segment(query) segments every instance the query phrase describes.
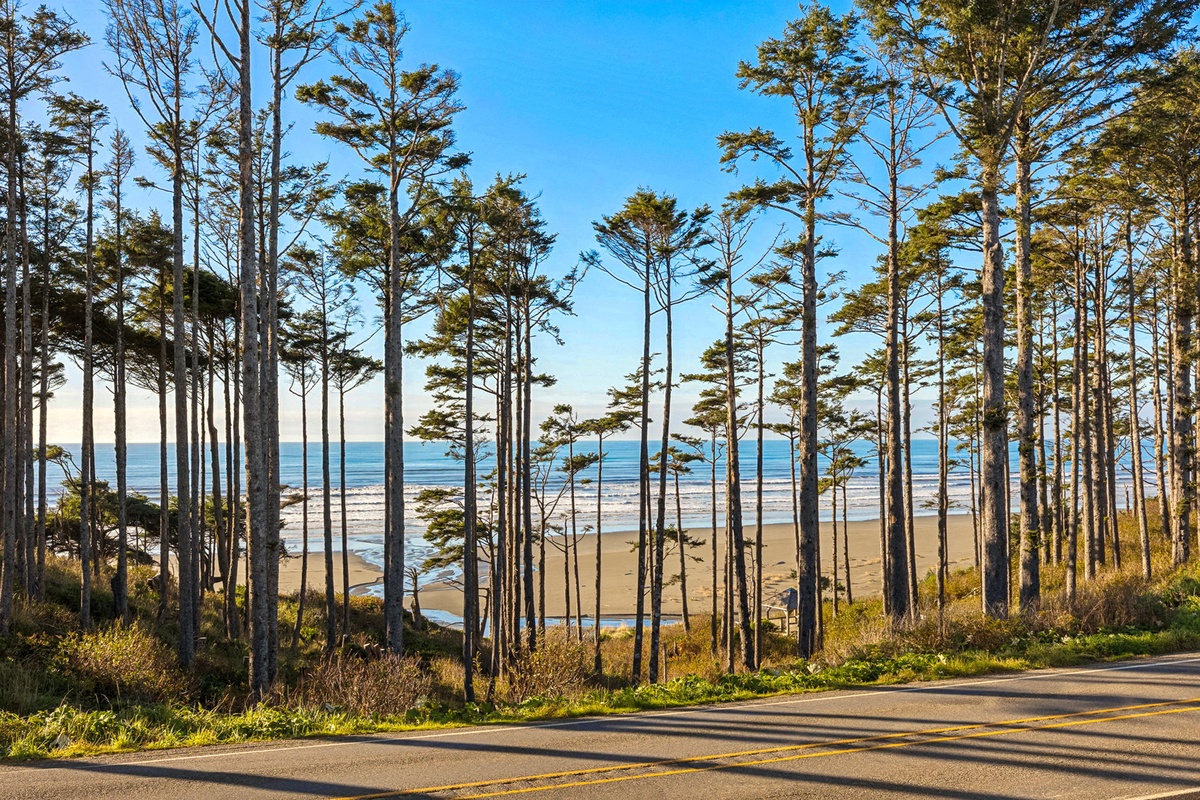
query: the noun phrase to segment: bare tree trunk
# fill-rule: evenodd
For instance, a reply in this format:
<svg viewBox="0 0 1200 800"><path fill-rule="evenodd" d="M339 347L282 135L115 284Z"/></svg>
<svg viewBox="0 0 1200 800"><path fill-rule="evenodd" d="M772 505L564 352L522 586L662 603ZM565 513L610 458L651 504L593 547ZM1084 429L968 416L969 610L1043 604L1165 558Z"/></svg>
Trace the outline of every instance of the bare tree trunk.
<svg viewBox="0 0 1200 800"><path fill-rule="evenodd" d="M346 471L345 387L339 387L338 398L339 442L339 488L342 565L342 593L341 628L343 640L349 636L349 601L350 597L348 535Z"/></svg>
<svg viewBox="0 0 1200 800"><path fill-rule="evenodd" d="M1084 525L1084 578L1090 581L1095 577L1096 557L1095 553L1096 519L1094 455L1091 404L1091 369L1089 353L1088 296L1085 270L1081 263L1077 280L1079 297L1077 310L1079 339L1076 344L1080 366L1079 379L1080 426L1079 431L1081 454L1081 484L1080 489L1081 515Z"/></svg>
<svg viewBox="0 0 1200 800"><path fill-rule="evenodd" d="M679 475L677 471L674 476L675 490L675 501L677 542L679 551L681 610L685 633L690 633L690 622L688 605L686 568L686 546L685 533L682 526L682 514L679 481Z"/></svg>
<svg viewBox="0 0 1200 800"><path fill-rule="evenodd" d="M474 430L474 362L475 358L474 335L475 318L474 251L472 246L467 279L467 324L464 357L464 597L463 634L464 702L475 702L474 677L477 643L476 638L479 628L479 572L477 530L478 510L477 506L476 461Z"/></svg>
<svg viewBox="0 0 1200 800"><path fill-rule="evenodd" d="M1106 544L1113 519L1110 513L1109 458L1111 447L1106 424L1105 379L1104 359L1107 355L1105 332L1107 313L1105 298L1106 277L1101 258L1097 252L1094 294L1094 329L1095 345L1093 349L1094 366L1091 377L1092 383L1092 420L1094 479L1094 504L1097 520L1094 543L1094 557L1098 566L1106 565Z"/></svg>
<svg viewBox="0 0 1200 800"><path fill-rule="evenodd" d="M763 594L763 536L764 532L763 519L764 460L765 404L765 341L760 330L755 340L757 368L756 382L757 386L756 411L757 420L756 443L755 510L756 533L755 540L755 567L753 604L754 612L754 661L757 666L762 660L762 626L761 622L764 599ZM818 602L818 615L820 606Z"/></svg>
<svg viewBox="0 0 1200 800"><path fill-rule="evenodd" d="M944 630L944 614L946 603L946 584L948 576L948 479L949 457L949 416L947 408L945 362L945 315L943 305L944 296L939 285L936 320L938 356L938 414L937 419L938 441L938 490L937 494L938 540L937 590L938 596L939 630Z"/></svg>
<svg viewBox="0 0 1200 800"><path fill-rule="evenodd" d="M30 251L28 231L28 201L25 186L25 158L21 159L21 194L20 221L22 286L21 311L21 362L21 411L20 415L21 447L20 470L23 481L22 499L24 504L22 523L18 532L21 539L20 559L23 563L22 583L26 598L33 597L38 582L35 531L33 421L33 399L34 371L33 362L32 297Z"/></svg>
<svg viewBox="0 0 1200 800"><path fill-rule="evenodd" d="M663 411L660 445L657 506L655 528L653 573L651 587L651 634L649 668L649 681L656 684L659 677L659 662L661 635L662 599L665 552L666 501L669 465L669 452L673 372L671 274L668 261L664 282L665 300L663 307L665 315L665 365Z"/></svg>
<svg viewBox="0 0 1200 800"><path fill-rule="evenodd" d="M240 372L236 369L230 370L229 366L231 359L226 336L225 393L225 416L227 435L226 460L230 509L229 522L228 580L225 589L225 614L226 632L231 639L240 638L242 628L242 616L237 604L237 589L240 546L245 519L241 493L243 450L242 445L240 412L242 401ZM235 324L233 336L233 353L241 353L240 326ZM238 318L242 317L240 299L236 301Z"/></svg>
<svg viewBox="0 0 1200 800"><path fill-rule="evenodd" d="M903 334L901 344L901 365L903 378L901 388L903 403L902 430L904 449L904 466L905 546L908 574L909 616L915 621L918 613L918 580L916 568L916 553L912 464L911 435L911 372L910 351L907 310L902 315Z"/></svg>
<svg viewBox="0 0 1200 800"><path fill-rule="evenodd" d="M216 345L214 333L210 322L209 333L210 360L208 378L208 394L207 423L209 435L212 482L212 497L216 558L218 569L225 591L229 591L228 539L230 534L226 532L221 483L219 437L215 414L215 399Z"/></svg>
<svg viewBox="0 0 1200 800"><path fill-rule="evenodd" d="M1050 506L1050 479L1046 428L1047 386L1043 367L1042 373L1037 376L1035 406L1036 410L1038 495L1039 503L1039 520L1041 527L1041 540L1039 546L1039 557L1045 565L1053 564L1053 551L1050 530L1053 526L1051 522L1054 513ZM1037 345L1037 356L1044 364L1046 351L1045 333L1046 316L1044 312L1038 314Z"/></svg>
<svg viewBox="0 0 1200 800"><path fill-rule="evenodd" d="M641 401L640 418L639 507L639 525L634 643L632 659L631 676L635 683L640 682L642 674L643 644L645 609L645 592L649 498L649 457L648 440L651 355L650 346L651 338L651 258L647 253L644 278L643 339Z"/></svg>
<svg viewBox="0 0 1200 800"><path fill-rule="evenodd" d="M523 493L521 497L521 509L523 525L525 530L523 569L528 651L535 652L537 643L537 629L534 605L533 520L532 507L533 495L531 445L532 433L532 388L533 382L532 359L532 323L527 296L522 315L524 347L522 357L523 394L520 411L522 418L522 435L519 445L521 450ZM544 549L544 527L542 533L542 546Z"/></svg>
<svg viewBox="0 0 1200 800"><path fill-rule="evenodd" d="M1051 293L1051 346L1053 353L1051 361L1052 377L1051 389L1052 393L1051 409L1054 440L1054 469L1051 495L1053 507L1053 542L1054 564L1062 563L1065 517L1063 490L1064 483L1063 460L1063 441L1061 433L1060 384L1058 322L1058 307L1056 294Z"/></svg>
<svg viewBox="0 0 1200 800"><path fill-rule="evenodd" d="M1017 133L1017 178L1016 182L1017 228L1015 241L1016 275L1017 397L1017 432L1019 461L1020 547L1019 607L1022 612L1030 612L1040 600L1040 561L1041 527L1037 502L1038 477L1035 450L1036 444L1034 426L1035 409L1033 379L1033 297L1031 251L1032 224L1031 219L1032 195L1031 161L1028 153L1029 119L1023 112L1018 118Z"/></svg>
<svg viewBox="0 0 1200 800"><path fill-rule="evenodd" d="M48 214L43 229L42 246L43 262L41 272L41 315L39 335L39 403L38 442L38 490L36 532L37 562L37 579L35 595L40 602L45 599L46 529L47 499L47 467L49 376L50 351L49 347L50 325L50 266L51 256L49 218ZM118 363L123 367L123 336L118 341L119 354ZM120 381L115 391L123 398L124 382ZM122 413L117 419L124 420ZM118 233L117 240L119 244L121 238ZM45 203L49 208L49 198Z"/></svg>
<svg viewBox="0 0 1200 800"><path fill-rule="evenodd" d="M267 531L272 519L267 505L277 487L270 486L270 452L263 400L262 361L267 358L261 347L261 314L255 224L256 220L253 139L253 110L251 92L251 36L250 3L243 2L238 33L240 41L238 151L239 173L239 246L243 409L247 478L247 540L250 645L249 660L249 685L251 698L257 701L267 693L273 683L271 621L272 610L270 573L278 555L269 547L278 534Z"/></svg>
<svg viewBox="0 0 1200 800"><path fill-rule="evenodd" d="M385 534L384 609L387 649L394 654L403 653L403 604L405 569L405 530L403 392L403 329L401 225L397 196L400 180L397 165L393 163L390 170L389 191L389 236L390 242L385 321L385 471L386 515Z"/></svg>
<svg viewBox="0 0 1200 800"><path fill-rule="evenodd" d="M80 462L80 526L81 596L80 622L84 630L91 627L91 571L93 523L94 395L94 301L95 287L94 232L93 129L88 130L86 175L87 181L85 219L85 292L83 348L82 435ZM10 283L8 293L15 296L15 283ZM180 657L186 667L189 662L188 657ZM182 292L175 291L176 298L182 299ZM185 633L181 630L181 641Z"/></svg>
<svg viewBox="0 0 1200 800"><path fill-rule="evenodd" d="M17 194L19 125L16 93L11 91L11 81L7 105L6 200L5 249L3 382L5 398L18 398L17 297L17 214L12 212L19 207ZM13 610L16 550L18 485L16 481L18 440L16 404L12 403L0 416L0 428L3 434L2 463L0 467L0 524L3 528L3 557L0 561L0 636L10 632ZM7 75L16 74L15 30L17 23L15 8L9 8L5 53Z"/></svg>
<svg viewBox="0 0 1200 800"><path fill-rule="evenodd" d="M1173 483L1171 490L1173 549L1173 562L1181 565L1190 558L1191 515L1195 490L1193 480L1193 404L1191 378L1193 358L1193 328L1196 311L1196 299L1190 214L1177 212L1175 241L1173 257L1174 262L1173 291L1174 323L1171 340L1174 357L1173 374L1173 408L1171 452Z"/></svg>
<svg viewBox="0 0 1200 800"><path fill-rule="evenodd" d="M602 429L598 434L596 498L595 565L595 592L593 626L593 671L596 676L602 675L601 635L602 559L602 544L603 516L602 512L603 498L604 433Z"/></svg>
<svg viewBox="0 0 1200 800"><path fill-rule="evenodd" d="M330 432L330 382L329 345L330 337L327 310L323 308L321 316L322 338L320 357L322 463L322 508L323 540L325 551L326 633L326 652L332 652L337 645L337 608L333 556L332 481L331 477ZM348 555L343 551L343 561Z"/></svg>
<svg viewBox="0 0 1200 800"><path fill-rule="evenodd" d="M838 563L839 539L838 506L838 481L836 477L831 480L829 487L832 498L831 508L833 568L831 572L831 577L833 612L834 618L838 614L840 607L839 601L840 597L837 571Z"/></svg>
<svg viewBox="0 0 1200 800"><path fill-rule="evenodd" d="M1157 501L1161 536L1168 541L1173 541L1170 524L1169 484L1166 476L1167 450L1164 422L1167 412L1163 392L1162 364L1159 344L1161 327L1159 321L1158 287L1154 284L1151 295L1151 359L1153 364L1152 393L1154 412L1154 459L1156 475Z"/></svg>
<svg viewBox="0 0 1200 800"><path fill-rule="evenodd" d="M310 497L308 451L309 447L307 405L308 385L306 371L307 364L302 364L300 376L301 423L302 508L301 533L302 537L301 574L296 619L291 645L294 651L298 646L301 632L308 588L309 536L310 531L309 520L309 509ZM326 546L326 572L330 572L330 555Z"/></svg>
<svg viewBox="0 0 1200 800"><path fill-rule="evenodd" d="M981 176L982 221L984 262L982 272L981 295L983 311L982 353L983 367L981 463L983 571L982 602L984 613L999 618L1007 617L1009 609L1008 513L1006 506L1006 469L1008 457L1008 442L1004 394L1004 260L1000 238L999 172L998 165L985 164Z"/></svg>
<svg viewBox="0 0 1200 800"><path fill-rule="evenodd" d="M166 619L168 607L170 568L170 504L168 462L168 413L167 390L167 363L168 355L166 309L166 272L159 273L157 290L159 349L157 384L160 441L159 454L160 501L159 528L160 593L157 615L160 622Z"/></svg>
<svg viewBox="0 0 1200 800"><path fill-rule="evenodd" d="M183 181L185 169L181 143L175 141L172 168L173 267L172 314L173 395L174 399L175 449L179 615L178 651L181 663L189 668L194 657L197 632L195 628L197 593L194 578L194 560L197 556L193 532L190 471L187 348L184 303L185 295L183 211ZM176 96L175 120L182 119L181 96Z"/></svg>
<svg viewBox="0 0 1200 800"><path fill-rule="evenodd" d="M888 295L886 338L886 373L887 407L886 452L880 455L886 462L885 501L885 555L883 567L886 574L886 597L887 610L893 623L908 618L912 612L907 553L911 557L907 546L904 514L902 416L900 377L900 334L901 294L898 252L899 245L896 206L893 202L888 225L887 279Z"/></svg>
<svg viewBox="0 0 1200 800"><path fill-rule="evenodd" d="M817 398L816 393L818 372L817 339L816 226L815 194L806 194L803 257L801 262L802 306L801 356L803 382L800 395L800 458L802 562L804 567L800 576L801 589L798 599L798 655L803 658L810 658L819 648L818 630L821 614L819 587L819 570L818 466L817 462L818 440Z"/></svg>
<svg viewBox="0 0 1200 800"><path fill-rule="evenodd" d="M1073 378L1071 412L1072 481L1071 494L1071 516L1066 556L1066 577L1065 584L1066 598L1069 605L1075 603L1077 583L1078 538L1083 516L1082 483L1084 479L1083 463L1086 446L1084 439L1084 420L1086 416L1083 407L1085 395L1083 377L1085 366L1082 350L1084 335L1083 309L1086 299L1082 287L1082 266L1079 262L1079 252L1075 256L1073 300L1074 304L1072 363Z"/></svg>
<svg viewBox="0 0 1200 800"><path fill-rule="evenodd" d="M736 369L733 322L734 318L733 306L734 292L731 277L724 288L726 303L725 359L726 381L726 468L727 524L729 528L729 544L731 580L727 579L727 593L735 592L741 647L741 660L747 670L754 671L755 665L751 643L751 624L748 603L742 506L737 404ZM734 660L732 641L734 637L733 622L730 618L729 626L728 667L732 673ZM805 578L802 572L798 579L802 586ZM731 601L727 606L732 613L735 604Z"/></svg>

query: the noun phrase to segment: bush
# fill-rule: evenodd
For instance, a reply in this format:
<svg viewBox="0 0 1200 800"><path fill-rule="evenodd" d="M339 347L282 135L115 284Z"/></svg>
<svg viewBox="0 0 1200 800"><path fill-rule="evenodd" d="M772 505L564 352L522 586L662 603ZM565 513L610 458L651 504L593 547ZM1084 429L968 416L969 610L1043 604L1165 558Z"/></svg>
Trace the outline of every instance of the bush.
<svg viewBox="0 0 1200 800"><path fill-rule="evenodd" d="M367 717L401 716L428 698L432 685L432 678L421 666L418 659L385 654L379 657L366 659L350 656L337 656L322 663L302 678L295 704L307 708L335 710Z"/></svg>
<svg viewBox="0 0 1200 800"><path fill-rule="evenodd" d="M59 644L56 659L61 670L77 680L79 687L116 701L128 700L163 703L177 701L188 694L188 680L177 667L174 655L166 645L140 626L114 625L106 629L69 636Z"/></svg>
<svg viewBox="0 0 1200 800"><path fill-rule="evenodd" d="M586 687L592 664L591 644L568 640L565 636L551 635L544 638L535 652L522 655L510 673L506 701L517 704L523 703L535 698L573 698L579 696Z"/></svg>

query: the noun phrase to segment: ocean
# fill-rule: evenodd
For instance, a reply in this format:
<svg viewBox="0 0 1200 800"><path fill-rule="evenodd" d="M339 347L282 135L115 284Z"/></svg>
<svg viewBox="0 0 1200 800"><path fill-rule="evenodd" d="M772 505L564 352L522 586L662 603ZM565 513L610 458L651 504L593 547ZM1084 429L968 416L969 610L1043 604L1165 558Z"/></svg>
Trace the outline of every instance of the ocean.
<svg viewBox="0 0 1200 800"><path fill-rule="evenodd" d="M346 444L346 513L350 550L376 566L382 564L382 536L384 517L382 442L352 442ZM462 487L462 464L447 456L445 444L407 441L405 448L405 490L407 501L406 547L411 564L430 551L422 536L425 529L414 513L413 502L420 491L430 487ZM637 528L638 504L637 484L639 441L610 441L605 443L603 502L603 524L606 532L627 531ZM791 521L792 513L789 442L775 439L763 442L763 524ZM877 519L879 496L878 466L872 445L861 441L854 450L865 461L846 485L850 519ZM710 464L693 461L691 472L680 477L680 501L684 528L711 525ZM937 478L937 443L933 440L912 441L913 491L917 515L935 513ZM128 475L130 490L159 500L159 455L157 443L129 444ZM321 445L309 443L309 461L310 501L309 505L309 546L311 551L321 551ZM576 490L577 525L580 533L593 531L596 517L595 467L580 474ZM744 513L747 524L754 525L756 460L755 441L740 443ZM303 480L301 443L285 442L280 445L281 481L291 490L298 490ZM965 466L950 471L949 492L952 512L965 513L970 507L971 480ZM295 504L283 510L283 541L291 554L301 551L303 504ZM115 459L112 444L97 445L97 478L115 483ZM333 515L335 541L340 550L341 515L338 490L338 454L335 443L331 452L331 472L334 482ZM551 524L562 526L569 521L568 499L564 493L547 517ZM723 461L718 461L718 525L723 524ZM562 475L555 472L546 483L552 500L562 486ZM669 482L668 524L673 524L675 512L674 481ZM821 495L820 519L831 519L831 496ZM169 484L174 487L174 445L168 449ZM52 498L62 479L51 465L50 489ZM595 453L594 440L577 444L576 453ZM489 456L479 466L478 475L486 475L495 464ZM1118 469L1118 483L1128 484L1128 464ZM1012 472L1016 474L1016 446L1011 450ZM1123 488L1118 487L1118 505L1124 508ZM818 465L823 472L829 463L822 455ZM222 450L222 476L224 484L224 455ZM79 448L64 446L77 455ZM488 494L481 491L481 504ZM651 442L652 455L658 448Z"/></svg>

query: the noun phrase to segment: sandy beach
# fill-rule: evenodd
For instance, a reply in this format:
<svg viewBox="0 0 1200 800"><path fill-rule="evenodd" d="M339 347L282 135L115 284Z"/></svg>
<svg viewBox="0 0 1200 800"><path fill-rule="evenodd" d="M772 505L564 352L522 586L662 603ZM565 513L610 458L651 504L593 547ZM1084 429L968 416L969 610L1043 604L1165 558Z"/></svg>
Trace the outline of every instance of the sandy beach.
<svg viewBox="0 0 1200 800"><path fill-rule="evenodd" d="M365 588L381 579L382 575L380 569L351 552L348 557L351 593L361 593ZM302 567L302 558L298 555L287 557L280 566L279 591L286 594L298 592L300 586ZM309 588L323 591L325 583L325 561L323 552L314 552L309 554L307 581ZM333 551L335 590L341 592L343 568L342 562L343 552Z"/></svg>
<svg viewBox="0 0 1200 800"><path fill-rule="evenodd" d="M637 532L607 532L601 537L602 583L601 614L618 618L634 615ZM859 598L879 594L881 587L879 520L850 521L848 533L852 592ZM795 533L792 523L765 524L763 533L764 595L768 603L793 584ZM707 528L688 529L689 538L705 544L688 548L687 576L689 611L699 614L711 607L711 531ZM546 614L559 617L564 611L564 557L557 538L548 541L546 551ZM948 558L952 570L975 563L971 516L957 513L948 518ZM937 563L937 518L932 516L916 517L914 528L918 577L924 577ZM579 569L585 613L594 608L596 536L579 535ZM421 588L420 599L422 609L462 614L461 589L441 583L430 583ZM680 614L682 607L680 585L670 579L679 573L678 551L670 549L666 558L667 581L663 601L665 614ZM381 570L350 553L351 584L358 593L381 578ZM296 591L299 585L300 558L290 558L281 566L280 591ZM823 575L829 576L831 570L833 523L821 522L821 554ZM323 587L324 563L322 554L314 552L309 561L309 586ZM340 588L341 554L335 552L335 579ZM724 562L724 529L719 531L719 561ZM842 576L841 530L839 524L838 565ZM572 574L572 610L576 604L574 578ZM748 525L746 535L753 538L756 528ZM572 573L575 555L572 549Z"/></svg>

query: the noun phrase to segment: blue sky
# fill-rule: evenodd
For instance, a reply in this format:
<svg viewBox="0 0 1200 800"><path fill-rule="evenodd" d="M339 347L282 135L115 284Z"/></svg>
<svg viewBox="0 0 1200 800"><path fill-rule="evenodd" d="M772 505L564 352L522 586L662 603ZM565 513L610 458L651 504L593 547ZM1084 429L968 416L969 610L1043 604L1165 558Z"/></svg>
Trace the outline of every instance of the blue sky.
<svg viewBox="0 0 1200 800"><path fill-rule="evenodd" d="M641 186L677 196L683 206L718 205L725 195L765 168L753 165L740 177L720 171L716 135L760 125L787 135L794 130L785 104L738 89L735 71L739 60L753 58L757 43L778 33L799 11L794 1L758 0L752 3L686 2L484 2L416 0L401 4L412 27L405 56L410 63L433 62L461 73L461 98L467 107L455 126L461 148L473 153L472 177L482 185L497 173L527 173L526 190L539 195L542 213L559 238L547 271L561 274L575 264L581 251L595 248L591 222L618 209L624 198ZM572 402L583 416L602 410L605 390L635 368L641 345L639 297L607 276L590 273L575 294L577 316L560 320L565 346L540 342L540 366L560 379L539 398L542 413L558 402ZM72 91L110 103L113 117L138 142L142 136L119 83L103 72L102 63L112 58L103 45L104 5L98 0L74 0L69 9L96 43L65 63ZM693 368L699 353L721 332L720 318L700 299L677 315L676 361L682 371ZM314 116L293 102L287 110L297 125L288 146L298 159L330 159L335 172L357 175L357 159L309 132ZM866 279L879 249L868 237L846 228L825 228L825 237L840 246L840 258L822 264L822 270L845 270L852 285ZM382 438L382 390L378 382L359 390L348 425L350 438L366 440ZM51 439L78 442L79 375L75 371L54 405ZM149 394L130 399L136 408L129 438L146 442L157 438L156 400ZM406 363L409 419L422 410L422 365ZM107 394L102 392L96 420L98 441L112 440ZM841 342L846 365L875 342L848 338ZM285 394L283 430L298 430L298 403ZM685 385L675 414L685 414L695 396ZM322 62L311 66L304 80L319 78L330 67ZM138 172L159 179L145 156L139 157ZM142 205L169 208L162 196L146 196ZM763 220L763 231L783 220ZM795 358L781 349L776 357Z"/></svg>

